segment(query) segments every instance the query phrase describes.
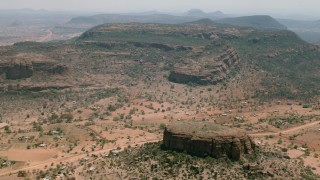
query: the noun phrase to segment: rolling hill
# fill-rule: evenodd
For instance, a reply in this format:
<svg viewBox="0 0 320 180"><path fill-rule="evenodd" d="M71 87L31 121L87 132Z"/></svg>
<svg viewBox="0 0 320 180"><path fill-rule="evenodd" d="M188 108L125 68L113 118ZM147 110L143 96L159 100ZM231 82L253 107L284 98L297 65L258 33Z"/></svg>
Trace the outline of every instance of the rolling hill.
<svg viewBox="0 0 320 180"><path fill-rule="evenodd" d="M282 24L283 24L288 27L288 29L295 32L296 33L304 40L311 43L320 45L320 21L304 21L300 20L284 19L276 19Z"/></svg>
<svg viewBox="0 0 320 180"><path fill-rule="evenodd" d="M163 14L140 15L135 15L115 14L99 14L101 15L97 15L86 17L77 17L72 19L67 23L70 24L78 24L93 25L97 25L107 23L134 23L132 22L139 23L153 23L172 24L183 23L193 21L194 21L201 18L197 17L185 16L178 16Z"/></svg>
<svg viewBox="0 0 320 180"><path fill-rule="evenodd" d="M219 11L206 13L198 9L192 9L187 12L180 15L172 15L158 12L154 11L141 13L121 14L100 14L92 16L80 17L76 17L70 20L67 24L78 24L97 25L107 23L149 23L173 24L176 24L194 21L205 18L208 18L213 20L223 18L228 16Z"/></svg>
<svg viewBox="0 0 320 180"><path fill-rule="evenodd" d="M218 22L223 24L227 24L236 26L247 27L251 27L259 29L286 29L286 27L285 26L281 24L273 18L269 16L265 15L257 15L253 16L248 16L240 17L228 18L220 19L215 22Z"/></svg>
<svg viewBox="0 0 320 180"><path fill-rule="evenodd" d="M214 84L222 82L228 82L231 75L241 74L238 81L240 89L244 89L253 81L258 83L249 90L252 95L274 97L299 98L310 98L318 94L320 75L318 70L320 66L319 55L319 47L311 45L303 41L294 33L286 30L270 29L266 30L250 28L241 28L234 26L225 26L214 23L210 20L201 20L194 23L177 25L161 24L142 24L138 23L120 24L106 24L95 27L84 33L77 39L64 43L49 44L43 43L20 43L8 48L2 48L2 60L14 59L25 62L28 56L23 59L15 54L26 53L30 55L30 62L26 65L39 64L39 62L33 62L32 53L37 53L42 56L41 61L48 59L52 65L45 65L47 73L56 64L63 63L74 73L66 77L76 85L82 82L73 80L79 76L78 72L96 73L108 76L108 72L123 72L114 74L120 78L127 73L130 77L124 76L123 79L134 77L140 79L155 77L162 71L157 67L161 64L165 66L164 70L174 74L168 79L184 83ZM126 64L132 61L132 65L99 67L101 63L105 65L104 54L115 61L122 61L126 58ZM138 60L155 63L147 66L139 66ZM51 76L40 76L45 82L49 81ZM75 53L62 55L63 51ZM250 78L246 78L249 72L253 73ZM60 69L65 67L60 65ZM73 59L68 61L65 59Z"/></svg>
<svg viewBox="0 0 320 180"><path fill-rule="evenodd" d="M210 12L207 13L202 11L203 10L197 9L193 9L189 10L186 14L187 16L198 17L213 19L219 19L227 17L227 15L220 11Z"/></svg>

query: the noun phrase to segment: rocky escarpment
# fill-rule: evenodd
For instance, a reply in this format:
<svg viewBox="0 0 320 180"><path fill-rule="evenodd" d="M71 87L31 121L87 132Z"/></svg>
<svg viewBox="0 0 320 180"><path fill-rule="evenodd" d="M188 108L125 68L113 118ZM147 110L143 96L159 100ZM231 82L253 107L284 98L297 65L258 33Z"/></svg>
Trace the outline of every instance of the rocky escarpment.
<svg viewBox="0 0 320 180"><path fill-rule="evenodd" d="M204 122L177 122L172 124L165 129L163 139L163 143L164 147L175 150L185 151L189 153L201 156L205 156L209 155L218 158L224 156L226 156L234 160L239 160L242 154L251 154L254 150L255 146L253 142L249 136L244 132L238 129L229 128L224 126L218 125L214 123Z"/></svg>
<svg viewBox="0 0 320 180"><path fill-rule="evenodd" d="M158 43L149 43L133 42L135 43L131 43L136 47L149 48L154 48L159 49L165 51L183 51L192 50L192 47L186 46L171 45Z"/></svg>
<svg viewBox="0 0 320 180"><path fill-rule="evenodd" d="M189 51L193 50L192 46L173 45L172 44L156 43L138 42L116 42L118 43L112 42L103 42L87 41L83 41L77 45L80 45L78 46L88 45L92 45L108 49L116 48L114 47L128 48L128 45L131 45L137 48L151 48L158 49L164 51Z"/></svg>
<svg viewBox="0 0 320 180"><path fill-rule="evenodd" d="M225 79L231 70L239 63L240 59L239 55L234 48L225 48L222 53L217 56L204 60L200 60L196 62L192 62L187 64L176 64L171 72L169 76L169 80L173 82L180 83L185 83L208 84L214 84Z"/></svg>
<svg viewBox="0 0 320 180"><path fill-rule="evenodd" d="M19 79L28 78L32 76L34 71L33 68L32 63L25 61L16 61L14 62L8 63L4 63L0 64L0 75L5 73L6 79L14 80Z"/></svg>
<svg viewBox="0 0 320 180"><path fill-rule="evenodd" d="M62 74L69 71L69 69L66 65L62 64L58 64L54 62L40 61L42 62L38 61L32 62L33 61L15 60L17 61L13 61L0 63L0 76L4 74L6 79L11 80L23 79L32 77L35 73L40 72L44 72L52 74Z"/></svg>

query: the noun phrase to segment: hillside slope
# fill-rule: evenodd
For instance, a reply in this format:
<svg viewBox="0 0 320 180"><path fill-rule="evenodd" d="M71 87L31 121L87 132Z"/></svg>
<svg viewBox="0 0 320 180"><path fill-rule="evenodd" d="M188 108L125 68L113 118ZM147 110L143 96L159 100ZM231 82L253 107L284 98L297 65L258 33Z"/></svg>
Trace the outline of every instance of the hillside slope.
<svg viewBox="0 0 320 180"><path fill-rule="evenodd" d="M299 35L302 39L310 43L316 44L320 45L320 21L304 21L300 20L282 19L276 19L282 24L283 24L288 27L288 29L294 32Z"/></svg>
<svg viewBox="0 0 320 180"><path fill-rule="evenodd" d="M107 23L154 23L171 24L175 24L188 22L196 20L201 18L202 17L184 16L178 16L163 14L140 15L135 15L115 14L98 14L100 15L96 15L87 17L77 17L72 19L67 23L70 24L78 24L93 25L91 26Z"/></svg>
<svg viewBox="0 0 320 180"><path fill-rule="evenodd" d="M195 21L201 19L206 18L214 20L224 18L228 16L219 11L206 13L199 9L192 9L187 12L179 15L173 15L154 11L142 13L120 14L99 14L91 16L77 17L72 19L67 23L70 25L90 25L92 26L107 23L150 23L173 24L177 24Z"/></svg>
<svg viewBox="0 0 320 180"><path fill-rule="evenodd" d="M241 17L227 18L216 20L216 22L218 22L222 24L227 24L236 26L247 27L251 27L259 29L286 29L286 27L271 17L266 15L256 15L254 16L245 16Z"/></svg>
<svg viewBox="0 0 320 180"><path fill-rule="evenodd" d="M121 84L127 82L131 84L160 80L159 75L167 73L170 81L186 84L201 84L210 85L220 83L231 89L237 87L238 91L243 92L242 96L277 98L311 98L319 94L320 83L320 57L319 47L311 45L303 41L290 31L284 30L260 30L249 28L243 28L213 24L194 23L181 25L139 24L132 23L128 24L105 24L91 29L72 42L50 44L42 43L19 43L10 47L3 47L0 52L2 55L0 73L7 73L9 67L17 67L23 64L30 64L27 66L33 74L28 82L22 80L17 88L21 88L25 84L33 83L33 87L42 82L53 82L40 89L47 87L61 87L78 86L94 82L98 84L112 83ZM3 79L2 89L7 89L11 82L7 79ZM101 81L92 81L96 76L102 78ZM19 64L17 65L10 63L13 59ZM58 78L57 74L62 74L64 78ZM21 78L30 78L30 76Z"/></svg>

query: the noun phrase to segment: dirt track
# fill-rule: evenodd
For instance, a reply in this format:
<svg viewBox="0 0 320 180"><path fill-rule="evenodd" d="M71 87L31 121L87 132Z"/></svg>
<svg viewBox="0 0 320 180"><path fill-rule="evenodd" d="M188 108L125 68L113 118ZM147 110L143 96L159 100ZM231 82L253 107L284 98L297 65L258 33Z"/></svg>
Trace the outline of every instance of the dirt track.
<svg viewBox="0 0 320 180"><path fill-rule="evenodd" d="M284 130L277 132L264 133L248 134L252 137L261 137L273 135L288 134L299 130L303 130L305 128L319 124L320 124L320 121L316 121L314 122L309 123L299 126L295 127L290 129Z"/></svg>

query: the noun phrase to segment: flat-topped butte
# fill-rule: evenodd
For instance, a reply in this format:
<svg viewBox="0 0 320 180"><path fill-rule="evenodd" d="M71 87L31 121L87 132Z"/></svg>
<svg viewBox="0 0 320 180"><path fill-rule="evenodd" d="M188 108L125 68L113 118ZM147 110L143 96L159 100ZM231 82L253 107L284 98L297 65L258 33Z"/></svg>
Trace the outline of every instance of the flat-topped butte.
<svg viewBox="0 0 320 180"><path fill-rule="evenodd" d="M242 154L250 154L254 151L255 146L253 142L249 136L243 131L239 129L235 128L231 128L213 123L209 122L179 122L179 121L169 125L164 132L163 143L164 147L175 150L185 151L189 153L201 156L205 156L209 155L218 158L223 156L227 156L231 159L235 160L239 160Z"/></svg>

